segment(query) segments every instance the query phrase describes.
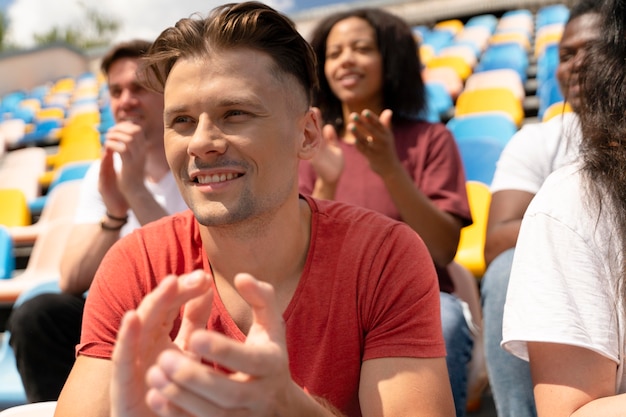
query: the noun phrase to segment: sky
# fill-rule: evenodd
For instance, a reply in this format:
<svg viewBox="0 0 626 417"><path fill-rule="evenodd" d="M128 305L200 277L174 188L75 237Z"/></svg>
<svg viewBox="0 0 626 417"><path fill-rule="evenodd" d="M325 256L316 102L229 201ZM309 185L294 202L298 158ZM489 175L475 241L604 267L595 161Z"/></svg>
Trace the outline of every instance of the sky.
<svg viewBox="0 0 626 417"><path fill-rule="evenodd" d="M10 42L21 47L33 47L33 33L45 33L54 26L63 27L78 25L85 12L80 3L91 9L97 10L102 15L118 19L123 23L115 41L133 38L153 39L164 29L175 24L178 19L189 16L193 13L199 12L205 15L211 8L232 0L0 0L0 8L8 19L9 23L7 36ZM336 3L340 0L265 0L264 2L287 14L294 13L315 7Z"/></svg>

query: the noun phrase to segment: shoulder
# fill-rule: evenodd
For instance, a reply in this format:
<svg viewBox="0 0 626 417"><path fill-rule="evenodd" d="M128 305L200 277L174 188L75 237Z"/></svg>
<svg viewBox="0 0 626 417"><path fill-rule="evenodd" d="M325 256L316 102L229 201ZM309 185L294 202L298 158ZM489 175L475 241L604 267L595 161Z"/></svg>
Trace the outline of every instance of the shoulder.
<svg viewBox="0 0 626 417"><path fill-rule="evenodd" d="M393 129L396 138L411 138L415 139L416 138L426 137L430 139L436 139L445 140L453 138L451 133L443 123L436 123L419 120L402 120L394 124Z"/></svg>
<svg viewBox="0 0 626 417"><path fill-rule="evenodd" d="M527 210L527 215L532 215L539 212L543 212L553 217L559 218L575 216L583 206L582 202L586 199L581 197L585 192L583 185L582 172L579 164L571 164L558 169L549 175L531 202Z"/></svg>
<svg viewBox="0 0 626 417"><path fill-rule="evenodd" d="M403 222L397 221L378 212L350 204L341 202L326 200L318 200L306 196L312 211L312 219L311 226L313 244L335 245L339 244L343 246L342 250L350 250L355 256L366 257L376 257L383 248L394 250L401 246L409 246L420 252L427 252L419 235Z"/></svg>
<svg viewBox="0 0 626 417"><path fill-rule="evenodd" d="M120 244L129 245L140 245L144 247L149 251L155 250L164 251L183 242L188 243L193 240L199 239L199 227L191 210L187 210L163 217L134 230L128 235L118 241Z"/></svg>

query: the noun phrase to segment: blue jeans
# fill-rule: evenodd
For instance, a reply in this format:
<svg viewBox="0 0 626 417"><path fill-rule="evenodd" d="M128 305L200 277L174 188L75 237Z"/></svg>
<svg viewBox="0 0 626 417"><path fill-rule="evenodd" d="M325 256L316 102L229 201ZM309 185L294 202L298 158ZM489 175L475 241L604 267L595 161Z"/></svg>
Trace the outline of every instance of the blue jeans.
<svg viewBox="0 0 626 417"><path fill-rule="evenodd" d="M455 404L456 416L461 417L465 416L467 396L467 381L468 365L471 359L473 345L473 341L469 326L466 319L461 302L457 297L451 294L440 292L441 317L443 333L447 352L446 360L453 397Z"/></svg>
<svg viewBox="0 0 626 417"><path fill-rule="evenodd" d="M509 249L494 259L486 271L481 281L481 295L483 314L483 328L485 352L488 375L498 417L537 417L533 393L533 386L528 363L512 355L501 348L502 330L504 307L513 259L514 249Z"/></svg>

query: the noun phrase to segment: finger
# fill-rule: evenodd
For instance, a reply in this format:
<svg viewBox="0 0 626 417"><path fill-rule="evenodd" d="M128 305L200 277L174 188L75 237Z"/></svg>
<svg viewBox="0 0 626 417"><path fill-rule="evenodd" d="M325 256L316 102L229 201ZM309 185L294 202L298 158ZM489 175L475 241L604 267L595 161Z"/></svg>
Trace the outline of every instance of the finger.
<svg viewBox="0 0 626 417"><path fill-rule="evenodd" d="M368 134L375 138L383 138L391 134L390 130L391 128L391 122L392 110L385 110L378 116L370 110L366 109L362 113L359 119L364 129L367 130Z"/></svg>
<svg viewBox="0 0 626 417"><path fill-rule="evenodd" d="M272 341L284 341L284 322L281 311L279 311L276 300L274 288L268 283L255 279L251 274L240 273L235 276L234 280L234 284L242 298L249 304L252 309L253 317L253 326L259 326L267 331Z"/></svg>
<svg viewBox="0 0 626 417"><path fill-rule="evenodd" d="M188 301L206 292L210 286L210 282L206 277L204 271L195 271L189 274L183 275L179 278L173 275L167 277L159 283L155 290L148 294L142 301L137 309L137 313L145 328L153 334L157 333L170 332L173 325L174 321L178 316L183 305Z"/></svg>
<svg viewBox="0 0 626 417"><path fill-rule="evenodd" d="M127 387L133 387L143 382L144 375L137 374L137 359L140 358L140 350L139 335L141 331L141 324L135 311L128 311L123 318L118 333L112 356L112 361L113 365L112 374L111 392L112 404L133 408L137 402L143 401L143 399L127 395Z"/></svg>
<svg viewBox="0 0 626 417"><path fill-rule="evenodd" d="M191 336L189 344L190 350L206 360L217 364L228 369L255 376L261 376L288 368L286 349L284 320L276 304L273 287L269 284L257 280L248 274L238 274L235 278L235 285L239 293L252 308L253 316L253 323L248 333L245 343L241 343L218 333L205 331L197 331Z"/></svg>
<svg viewBox="0 0 626 417"><path fill-rule="evenodd" d="M387 129L391 129L392 123L393 111L389 109L385 109L381 114L379 118L380 123Z"/></svg>
<svg viewBox="0 0 626 417"><path fill-rule="evenodd" d="M108 151L116 152L120 154L124 154L127 150L128 148L127 144L121 141L113 139L107 139L104 145L105 149L110 150Z"/></svg>
<svg viewBox="0 0 626 417"><path fill-rule="evenodd" d="M338 144L339 141L338 136L335 129L333 125L329 124L327 124L323 126L322 130L322 134L325 141L325 143L329 144L334 145Z"/></svg>
<svg viewBox="0 0 626 417"><path fill-rule="evenodd" d="M189 338L194 331L200 329L205 329L211 313L214 293L212 286L205 291L205 292L194 298L185 304L180 328L175 341L178 346L184 351L188 350L187 346ZM211 276L205 273L205 278L211 281Z"/></svg>
<svg viewBox="0 0 626 417"><path fill-rule="evenodd" d="M251 397L245 393L250 389L247 383L243 384L223 373L214 370L208 366L192 360L180 352L169 350L160 355L156 365L150 368L146 375L146 381L154 401L158 403L168 402L195 415L213 415L217 408L228 409L233 411L243 406L240 399ZM243 395L232 395L238 393Z"/></svg>

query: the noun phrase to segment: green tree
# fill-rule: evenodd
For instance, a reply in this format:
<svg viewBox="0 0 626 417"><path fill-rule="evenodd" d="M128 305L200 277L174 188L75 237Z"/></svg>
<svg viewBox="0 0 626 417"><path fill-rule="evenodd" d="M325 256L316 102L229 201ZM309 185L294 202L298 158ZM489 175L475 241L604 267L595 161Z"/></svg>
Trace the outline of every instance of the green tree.
<svg viewBox="0 0 626 417"><path fill-rule="evenodd" d="M52 27L49 31L34 35L34 40L37 45L44 45L59 42L64 42L80 49L85 50L96 47L107 46L111 44L112 40L121 27L119 20L110 15L105 15L94 8L89 7L80 1L78 4L83 10L84 18L80 19L78 25L56 26Z"/></svg>

